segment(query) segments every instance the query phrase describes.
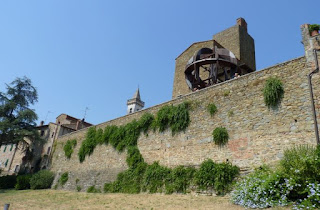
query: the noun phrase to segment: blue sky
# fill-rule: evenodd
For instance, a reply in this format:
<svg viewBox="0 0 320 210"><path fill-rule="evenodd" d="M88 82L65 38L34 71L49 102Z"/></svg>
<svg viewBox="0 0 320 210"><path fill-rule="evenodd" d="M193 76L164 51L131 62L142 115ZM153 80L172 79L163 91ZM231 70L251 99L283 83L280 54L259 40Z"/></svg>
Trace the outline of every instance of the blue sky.
<svg viewBox="0 0 320 210"><path fill-rule="evenodd" d="M238 17L244 17L248 24L248 32L255 40L257 69L259 70L303 55L304 51L301 42L300 25L306 23L320 23L319 2L315 0L305 1L290 0L276 1L234 1L192 1L172 0L152 1L148 0L122 1L93 0L89 1L75 0L22 1L0 1L0 72L0 91L5 91L5 83L9 83L17 77L27 76L31 79L39 94L39 102L33 107L39 116L39 120L54 121L59 114L64 113L83 119L85 107L89 108L86 118L88 122L96 124L126 115L126 100L131 98L139 85L142 99L148 107L170 100L172 93L175 59L181 52L194 42L212 39L212 35L234 25Z"/></svg>

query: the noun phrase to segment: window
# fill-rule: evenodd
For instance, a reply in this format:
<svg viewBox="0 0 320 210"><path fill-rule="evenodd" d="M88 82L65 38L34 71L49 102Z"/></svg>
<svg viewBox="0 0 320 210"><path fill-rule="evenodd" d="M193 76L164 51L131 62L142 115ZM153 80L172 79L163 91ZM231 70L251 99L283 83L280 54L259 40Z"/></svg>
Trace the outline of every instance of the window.
<svg viewBox="0 0 320 210"><path fill-rule="evenodd" d="M6 167L8 163L8 158L5 163L5 167Z"/></svg>
<svg viewBox="0 0 320 210"><path fill-rule="evenodd" d="M51 147L48 147L47 152L48 156L50 153Z"/></svg>
<svg viewBox="0 0 320 210"><path fill-rule="evenodd" d="M14 172L17 173L19 172L19 165L16 165L15 168Z"/></svg>
<svg viewBox="0 0 320 210"><path fill-rule="evenodd" d="M44 134L44 130L41 130L41 134L39 135L43 136Z"/></svg>
<svg viewBox="0 0 320 210"><path fill-rule="evenodd" d="M13 148L13 144L11 144L10 150L11 152Z"/></svg>
<svg viewBox="0 0 320 210"><path fill-rule="evenodd" d="M132 113L132 109L131 107L129 113Z"/></svg>
<svg viewBox="0 0 320 210"><path fill-rule="evenodd" d="M54 136L54 131L51 136L52 139Z"/></svg>
<svg viewBox="0 0 320 210"><path fill-rule="evenodd" d="M6 145L3 152L6 152L7 146L8 145Z"/></svg>

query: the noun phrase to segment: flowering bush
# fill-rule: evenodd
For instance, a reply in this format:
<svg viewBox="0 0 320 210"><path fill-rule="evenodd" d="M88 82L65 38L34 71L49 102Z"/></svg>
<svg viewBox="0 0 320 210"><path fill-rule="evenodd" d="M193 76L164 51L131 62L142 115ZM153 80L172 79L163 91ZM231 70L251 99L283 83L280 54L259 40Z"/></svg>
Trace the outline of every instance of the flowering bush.
<svg viewBox="0 0 320 210"><path fill-rule="evenodd" d="M311 209L320 207L320 161L320 147L316 148L308 146L300 146L284 151L284 158L280 161L280 166L275 172L269 169L264 167L256 171L240 181L236 186L234 190L231 194L231 198L233 203L252 208L263 208L277 206L284 206L294 202L294 209Z"/></svg>
<svg viewBox="0 0 320 210"><path fill-rule="evenodd" d="M233 203L241 205L245 207L254 208L264 208L276 206L286 206L289 202L287 196L295 184L292 179L283 178L283 174L277 172L277 173L272 172L269 168L263 168L257 170L236 184L235 188L231 194L231 198Z"/></svg>

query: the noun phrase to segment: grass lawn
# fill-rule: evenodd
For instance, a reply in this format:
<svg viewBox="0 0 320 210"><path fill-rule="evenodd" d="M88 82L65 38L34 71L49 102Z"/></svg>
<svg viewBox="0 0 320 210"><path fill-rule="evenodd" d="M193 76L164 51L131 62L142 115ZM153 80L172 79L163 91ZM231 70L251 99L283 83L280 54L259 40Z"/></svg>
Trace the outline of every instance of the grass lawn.
<svg viewBox="0 0 320 210"><path fill-rule="evenodd" d="M10 203L10 207L9 210L18 209L67 209L150 209L214 209L229 210L245 209L239 206L231 204L228 197L220 197L193 195L189 194L185 195L175 194L171 195L155 194L107 194L99 193L95 194L80 192L75 192L56 190L24 190L20 191L12 190L0 190L0 209L3 209L4 203ZM281 210L286 208L277 208Z"/></svg>

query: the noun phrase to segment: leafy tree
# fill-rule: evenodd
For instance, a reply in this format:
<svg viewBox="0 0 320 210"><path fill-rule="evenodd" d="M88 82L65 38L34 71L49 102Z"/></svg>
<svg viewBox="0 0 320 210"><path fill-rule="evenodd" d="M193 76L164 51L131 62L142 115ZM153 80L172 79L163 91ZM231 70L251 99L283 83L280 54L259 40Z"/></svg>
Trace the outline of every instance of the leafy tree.
<svg viewBox="0 0 320 210"><path fill-rule="evenodd" d="M37 116L33 109L29 107L38 101L38 97L36 88L32 84L30 79L26 77L22 78L17 78L11 83L6 85L6 93L0 92L0 147L2 144L15 143L22 142L28 144L25 140L25 136L26 137L31 140L39 139L39 135L35 127L36 125Z"/></svg>

